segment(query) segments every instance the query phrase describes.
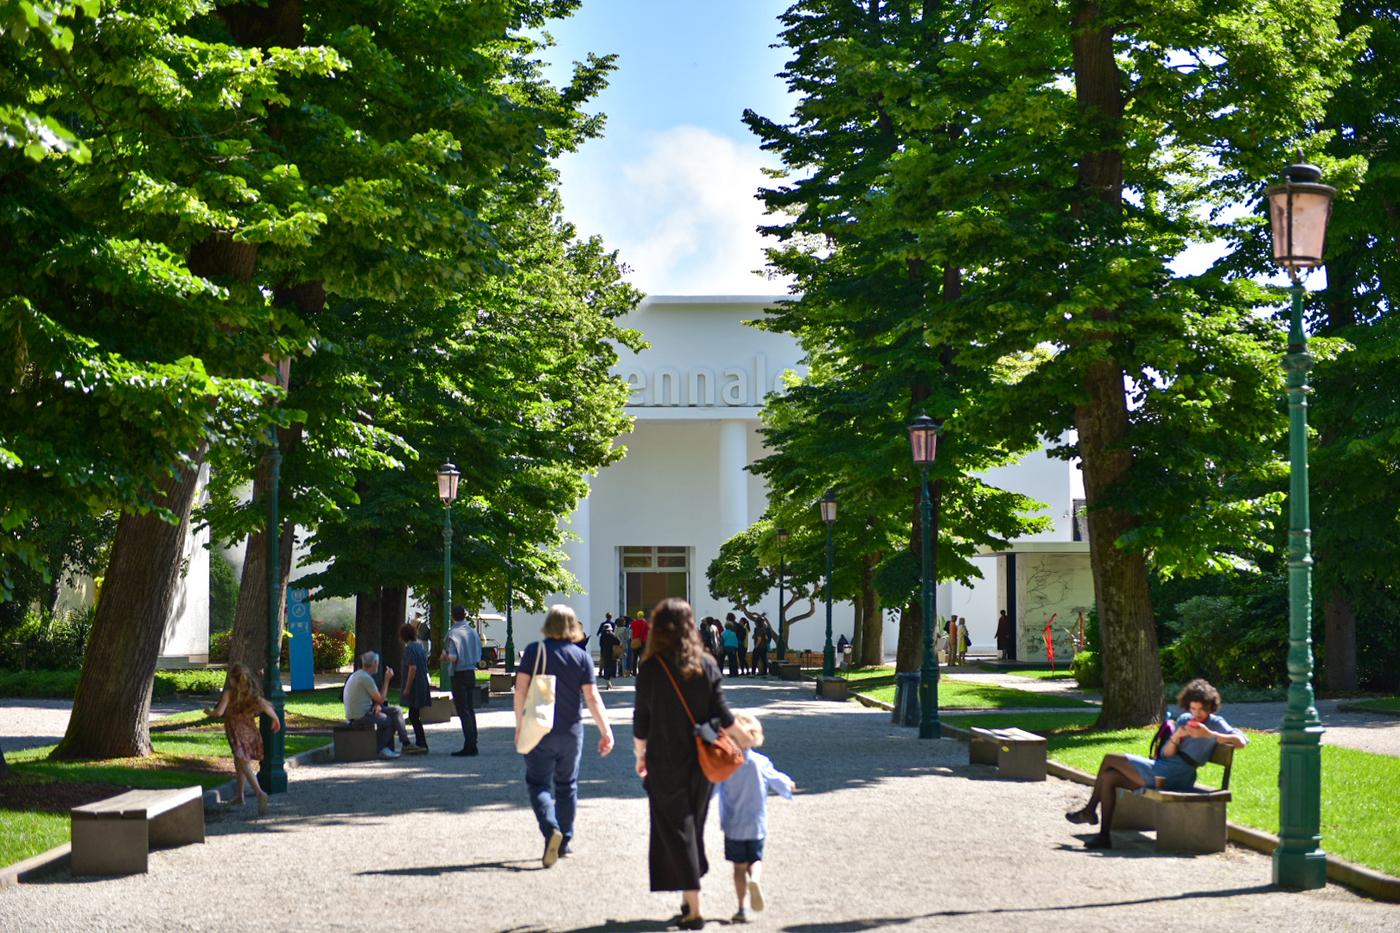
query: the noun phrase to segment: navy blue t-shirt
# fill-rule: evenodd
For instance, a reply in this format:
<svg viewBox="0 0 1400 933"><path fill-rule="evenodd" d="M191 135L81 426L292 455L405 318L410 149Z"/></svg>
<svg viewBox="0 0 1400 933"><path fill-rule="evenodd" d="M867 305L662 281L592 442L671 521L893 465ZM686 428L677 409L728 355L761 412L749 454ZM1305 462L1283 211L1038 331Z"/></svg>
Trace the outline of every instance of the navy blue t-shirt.
<svg viewBox="0 0 1400 933"><path fill-rule="evenodd" d="M546 649L544 674L556 676L554 725L552 731L557 733L580 730L583 703L582 686L596 683L596 674L592 659L584 649L574 643L555 639L546 639L528 645L522 654L518 672L534 675L538 646L543 644Z"/></svg>

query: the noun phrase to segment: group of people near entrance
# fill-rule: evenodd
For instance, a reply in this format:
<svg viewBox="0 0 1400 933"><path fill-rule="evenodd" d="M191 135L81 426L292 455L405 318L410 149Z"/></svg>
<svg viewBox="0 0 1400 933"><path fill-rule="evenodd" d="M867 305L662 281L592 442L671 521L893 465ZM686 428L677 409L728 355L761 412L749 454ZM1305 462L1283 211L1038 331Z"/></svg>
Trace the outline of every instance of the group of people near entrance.
<svg viewBox="0 0 1400 933"><path fill-rule="evenodd" d="M671 921L682 929L701 929L704 923L699 881L708 870L703 833L712 796L718 796L726 859L733 863L738 909L732 920L743 923L766 905L760 879L766 832L766 797L770 790L789 797L796 784L756 750L763 742L763 731L755 717L731 712L724 695L721 674L713 656L705 651L690 605L674 597L661 602L646 621L646 634L638 662L633 727L634 768L648 797L650 818L649 869L651 891L682 891L681 911ZM553 677L553 726L524 756L526 789L543 841L542 866L549 868L572 853L584 732L582 718L585 707L599 731L598 753L606 757L615 747L590 655L580 645L585 635L576 614L565 604L549 608L541 639L525 648L516 677L514 706L518 748L533 677ZM701 767L697 742L723 734L743 750L743 764L721 784L713 785Z"/></svg>

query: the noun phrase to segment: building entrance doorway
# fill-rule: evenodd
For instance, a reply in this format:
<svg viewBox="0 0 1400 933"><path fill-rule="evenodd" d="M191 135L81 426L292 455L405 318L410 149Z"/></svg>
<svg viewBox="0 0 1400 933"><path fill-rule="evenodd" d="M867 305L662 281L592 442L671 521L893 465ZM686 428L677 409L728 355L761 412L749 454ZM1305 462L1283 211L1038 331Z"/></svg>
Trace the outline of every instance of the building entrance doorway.
<svg viewBox="0 0 1400 933"><path fill-rule="evenodd" d="M628 618L634 617L638 611L648 614L663 599L673 596L689 600L689 548L684 546L622 546L620 550L620 581L619 604Z"/></svg>

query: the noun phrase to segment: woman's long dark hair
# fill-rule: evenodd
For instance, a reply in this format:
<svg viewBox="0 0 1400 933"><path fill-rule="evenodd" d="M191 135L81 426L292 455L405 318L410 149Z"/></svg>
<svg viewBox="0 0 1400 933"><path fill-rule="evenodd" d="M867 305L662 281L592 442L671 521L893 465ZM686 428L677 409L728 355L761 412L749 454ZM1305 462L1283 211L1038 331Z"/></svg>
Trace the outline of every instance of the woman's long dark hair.
<svg viewBox="0 0 1400 933"><path fill-rule="evenodd" d="M665 599L654 608L650 621L650 627L642 659L644 661L653 657L660 657L684 678L689 679L700 675L703 671L704 652L695 623L692 608L685 600L673 597Z"/></svg>

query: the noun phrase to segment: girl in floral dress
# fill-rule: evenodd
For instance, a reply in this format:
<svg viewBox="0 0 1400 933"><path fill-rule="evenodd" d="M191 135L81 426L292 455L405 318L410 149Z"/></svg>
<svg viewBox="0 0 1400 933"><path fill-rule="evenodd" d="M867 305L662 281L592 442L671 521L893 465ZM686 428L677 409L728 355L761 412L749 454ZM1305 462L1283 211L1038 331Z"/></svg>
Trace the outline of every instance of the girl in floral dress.
<svg viewBox="0 0 1400 933"><path fill-rule="evenodd" d="M211 716L224 719L225 734L234 758L236 777L236 793L232 802L238 806L244 803L244 782L254 790L258 798L258 815L266 815L268 808L268 796L258 784L253 762L260 761L264 754L262 738L254 716L260 712L269 717L273 732L280 731L281 725L272 707L262 696L256 683L244 665L236 663L230 667L220 699Z"/></svg>

